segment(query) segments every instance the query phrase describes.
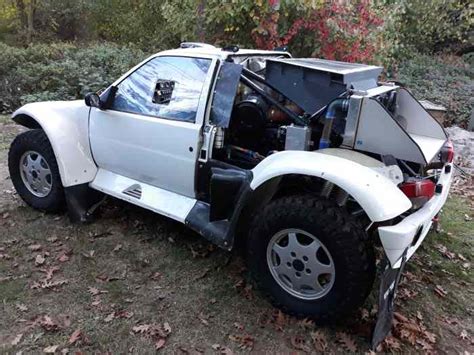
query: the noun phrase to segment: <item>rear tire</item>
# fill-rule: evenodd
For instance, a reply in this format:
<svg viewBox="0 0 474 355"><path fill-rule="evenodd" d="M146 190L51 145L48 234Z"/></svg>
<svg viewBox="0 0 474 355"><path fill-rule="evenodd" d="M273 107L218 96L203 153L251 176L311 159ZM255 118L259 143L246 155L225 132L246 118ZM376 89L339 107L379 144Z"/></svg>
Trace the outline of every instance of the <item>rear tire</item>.
<svg viewBox="0 0 474 355"><path fill-rule="evenodd" d="M11 144L8 157L8 161L10 176L13 184L17 192L24 201L33 208L48 212L58 212L64 210L65 204L64 190L61 181L58 166L52 148L46 135L42 129L34 129L25 132L18 135Z"/></svg>
<svg viewBox="0 0 474 355"><path fill-rule="evenodd" d="M292 196L278 199L271 202L255 217L247 243L247 258L250 271L258 286L270 299L275 306L290 314L300 317L310 317L321 323L331 323L347 316L359 308L364 302L372 287L375 274L375 260L373 248L365 231L348 212L329 201L309 196Z"/></svg>

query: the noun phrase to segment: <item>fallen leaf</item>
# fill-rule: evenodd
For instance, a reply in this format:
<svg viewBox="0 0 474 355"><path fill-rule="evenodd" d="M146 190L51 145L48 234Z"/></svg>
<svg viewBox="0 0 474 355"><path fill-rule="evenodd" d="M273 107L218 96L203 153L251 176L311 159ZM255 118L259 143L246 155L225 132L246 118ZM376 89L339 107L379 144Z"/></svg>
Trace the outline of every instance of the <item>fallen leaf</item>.
<svg viewBox="0 0 474 355"><path fill-rule="evenodd" d="M460 339L464 340L468 340L469 338L468 334L466 330L462 330L459 336Z"/></svg>
<svg viewBox="0 0 474 355"><path fill-rule="evenodd" d="M384 349L390 351L397 351L401 350L401 344L396 338L392 336L389 336L385 338L383 342Z"/></svg>
<svg viewBox="0 0 474 355"><path fill-rule="evenodd" d="M11 341L11 345L14 346L18 345L20 342L23 336L23 334L21 333L17 335L16 335L14 339Z"/></svg>
<svg viewBox="0 0 474 355"><path fill-rule="evenodd" d="M155 281L160 279L161 277L161 272L154 272L156 273L152 273L154 274L150 276L150 279L155 280Z"/></svg>
<svg viewBox="0 0 474 355"><path fill-rule="evenodd" d="M113 312L107 316L107 317L103 320L107 323L112 321L115 317L115 312Z"/></svg>
<svg viewBox="0 0 474 355"><path fill-rule="evenodd" d="M21 311L24 312L28 311L28 307L26 305L22 304L16 304L16 308Z"/></svg>
<svg viewBox="0 0 474 355"><path fill-rule="evenodd" d="M56 236L51 237L47 238L47 242L48 241L52 243L56 242L58 239Z"/></svg>
<svg viewBox="0 0 474 355"><path fill-rule="evenodd" d="M209 325L209 323L207 319L205 318L207 318L204 314L200 313L198 317L198 318L201 322L202 323L207 326Z"/></svg>
<svg viewBox="0 0 474 355"><path fill-rule="evenodd" d="M245 335L229 335L229 339L239 344L239 348L243 350L252 350L254 345L254 338L248 334L243 334Z"/></svg>
<svg viewBox="0 0 474 355"><path fill-rule="evenodd" d="M65 254L61 254L57 259L58 261L63 262L67 262L69 260L69 256Z"/></svg>
<svg viewBox="0 0 474 355"><path fill-rule="evenodd" d="M136 333L144 333L148 332L151 326L148 324L141 324L143 325L134 326L132 329L133 332Z"/></svg>
<svg viewBox="0 0 474 355"><path fill-rule="evenodd" d="M278 331L283 331L283 328L286 326L287 322L287 318L285 314L280 310L278 310L275 321L275 325Z"/></svg>
<svg viewBox="0 0 474 355"><path fill-rule="evenodd" d="M90 287L89 286L88 291L92 296L96 296L102 294L108 293L108 291L102 290L100 290L94 287Z"/></svg>
<svg viewBox="0 0 474 355"><path fill-rule="evenodd" d="M81 329L76 329L71 335L69 339L69 344L72 345L76 343L76 342L82 338L82 333Z"/></svg>
<svg viewBox="0 0 474 355"><path fill-rule="evenodd" d="M440 297L445 298L448 293L442 286L438 285L436 285L434 289L435 293L439 295Z"/></svg>
<svg viewBox="0 0 474 355"><path fill-rule="evenodd" d="M162 338L158 339L155 343L155 349L158 350L164 347L164 346L166 342L166 340Z"/></svg>
<svg viewBox="0 0 474 355"><path fill-rule="evenodd" d="M113 252L116 252L122 249L122 245L120 244L118 244L114 247Z"/></svg>
<svg viewBox="0 0 474 355"><path fill-rule="evenodd" d="M337 332L336 334L337 340L343 347L346 350L354 353L357 352L357 346L355 342L347 333L343 332Z"/></svg>
<svg viewBox="0 0 474 355"><path fill-rule="evenodd" d="M63 280L53 281L54 282L44 280L40 282L34 282L32 286L31 285L31 289L50 289L59 286L61 286L68 283L68 281L67 280Z"/></svg>
<svg viewBox="0 0 474 355"><path fill-rule="evenodd" d="M310 333L313 343L313 345L316 351L321 352L325 352L328 346L327 338L326 337L322 331L318 330Z"/></svg>
<svg viewBox="0 0 474 355"><path fill-rule="evenodd" d="M37 251L41 250L42 246L39 244L32 244L34 245L30 245L29 244L28 249L32 251Z"/></svg>
<svg viewBox="0 0 474 355"><path fill-rule="evenodd" d="M93 258L95 254L95 251L94 250L90 250L90 251L86 253L87 252L83 252L82 255L86 258Z"/></svg>
<svg viewBox="0 0 474 355"><path fill-rule="evenodd" d="M241 324L237 322L234 322L233 324L235 328L237 328L239 330L243 330L244 328L245 327Z"/></svg>
<svg viewBox="0 0 474 355"><path fill-rule="evenodd" d="M60 345L51 345L53 346L49 346L43 349L43 352L46 353L55 353L57 350L59 346Z"/></svg>
<svg viewBox="0 0 474 355"><path fill-rule="evenodd" d="M309 353L311 352L311 348L309 346L303 338L299 336L294 336L290 338L290 342L294 349L299 350L304 352Z"/></svg>
<svg viewBox="0 0 474 355"><path fill-rule="evenodd" d="M428 351L429 351L433 350L433 346L426 341L427 340L422 339L418 339L417 338L416 343L421 346L423 350Z"/></svg>
<svg viewBox="0 0 474 355"><path fill-rule="evenodd" d="M51 279L52 279L54 272L59 271L60 269L60 268L56 266L53 266L47 269L41 269L40 271L44 272L46 275L45 280L47 281Z"/></svg>
<svg viewBox="0 0 474 355"><path fill-rule="evenodd" d="M40 317L39 323L41 327L47 331L55 331L59 329L59 327L57 323L52 320L52 318L46 315L41 318Z"/></svg>
<svg viewBox="0 0 474 355"><path fill-rule="evenodd" d="M168 322L165 322L163 325L163 327L166 333L170 334L172 331L172 330Z"/></svg>
<svg viewBox="0 0 474 355"><path fill-rule="evenodd" d="M35 264L37 265L41 265L45 262L45 258L42 255L38 254L35 258Z"/></svg>

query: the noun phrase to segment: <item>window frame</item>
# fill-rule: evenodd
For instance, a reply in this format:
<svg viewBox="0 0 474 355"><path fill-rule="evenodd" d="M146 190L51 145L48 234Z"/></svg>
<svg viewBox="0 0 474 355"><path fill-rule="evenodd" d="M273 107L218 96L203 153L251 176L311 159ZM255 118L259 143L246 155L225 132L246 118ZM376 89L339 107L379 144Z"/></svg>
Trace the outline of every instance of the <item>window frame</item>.
<svg viewBox="0 0 474 355"><path fill-rule="evenodd" d="M139 69L154 59L167 57L176 58L205 59L210 60L211 62L203 84L196 111L196 115L193 121L188 121L179 119L175 119L139 112L135 112L115 109L109 108L108 110L112 111L147 117L151 117L157 119L169 121L173 121L190 124L195 124L202 125L204 121L204 117L206 110L207 103L213 80L215 70L218 60L217 56L207 55L194 55L184 54L182 55L178 54L165 53L154 55L146 59L127 72L114 82L111 86L115 86L117 87Z"/></svg>

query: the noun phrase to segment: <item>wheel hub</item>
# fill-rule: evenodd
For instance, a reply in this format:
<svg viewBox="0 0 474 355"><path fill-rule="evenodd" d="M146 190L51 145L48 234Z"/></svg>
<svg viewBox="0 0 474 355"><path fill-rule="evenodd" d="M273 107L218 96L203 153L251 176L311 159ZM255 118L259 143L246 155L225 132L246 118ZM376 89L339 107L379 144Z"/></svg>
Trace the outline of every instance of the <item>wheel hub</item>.
<svg viewBox="0 0 474 355"><path fill-rule="evenodd" d="M332 257L327 249L317 237L303 230L297 229L286 229L275 234L271 239L267 248L267 263L271 273L277 283L287 292L298 298L306 300L313 300L318 299L324 296L329 292L333 285L335 280L335 266Z"/></svg>
<svg viewBox="0 0 474 355"><path fill-rule="evenodd" d="M297 259L293 261L292 265L295 270L300 272L304 270L304 264L301 260Z"/></svg>
<svg viewBox="0 0 474 355"><path fill-rule="evenodd" d="M26 188L34 195L38 197L46 197L51 192L52 186L52 173L48 163L42 155L35 151L26 151L20 159L19 167L22 180Z"/></svg>

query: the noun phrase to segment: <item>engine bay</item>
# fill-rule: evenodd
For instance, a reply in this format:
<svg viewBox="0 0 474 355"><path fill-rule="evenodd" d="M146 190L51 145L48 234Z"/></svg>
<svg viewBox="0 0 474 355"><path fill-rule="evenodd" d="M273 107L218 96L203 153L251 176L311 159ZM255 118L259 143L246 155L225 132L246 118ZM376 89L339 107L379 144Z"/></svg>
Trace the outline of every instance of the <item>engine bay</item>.
<svg viewBox="0 0 474 355"><path fill-rule="evenodd" d="M434 194L439 169L448 161L449 149L446 145L446 133L406 89L393 83L379 83L378 78L382 68L372 66L315 59L299 59L267 57L251 57L244 59L240 58L232 69L238 80L234 90L226 93L231 104L228 110L228 120L223 120L217 125L212 154L213 159L247 170L252 169L268 156L285 150L313 151L329 148L342 148L360 152L388 166L396 165L403 174L401 189L413 197L414 205L417 209L423 203L418 203L419 197L410 186L426 185L429 197Z"/></svg>

